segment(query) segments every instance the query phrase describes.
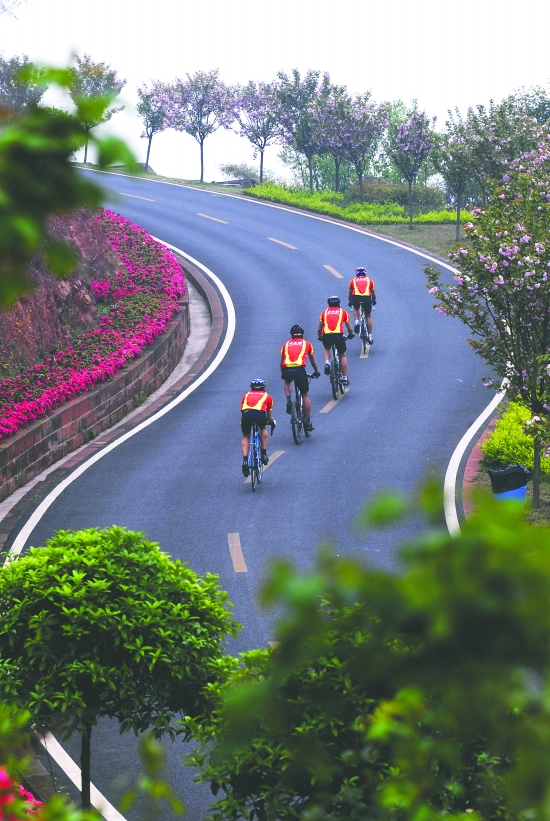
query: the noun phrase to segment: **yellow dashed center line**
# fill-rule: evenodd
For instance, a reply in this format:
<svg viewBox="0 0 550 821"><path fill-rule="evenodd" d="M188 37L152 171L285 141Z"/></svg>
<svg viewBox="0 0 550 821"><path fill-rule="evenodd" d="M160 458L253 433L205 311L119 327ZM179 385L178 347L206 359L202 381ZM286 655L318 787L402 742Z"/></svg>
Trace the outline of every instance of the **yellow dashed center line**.
<svg viewBox="0 0 550 821"><path fill-rule="evenodd" d="M229 550L235 573L240 573L247 572L247 568L241 546L239 533L229 533L227 534Z"/></svg>
<svg viewBox="0 0 550 821"><path fill-rule="evenodd" d="M284 454L284 451L274 451L269 457L269 464L263 467L263 471L265 472L278 458ZM251 477L248 477L245 481L245 483L251 483Z"/></svg>
<svg viewBox="0 0 550 821"><path fill-rule="evenodd" d="M271 237L267 237L268 240L276 243L293 250L297 250L297 247L277 239Z"/></svg>
<svg viewBox="0 0 550 821"><path fill-rule="evenodd" d="M198 213L196 215L218 223L225 224L225 225L229 224L228 222L208 215L196 212Z"/></svg>
<svg viewBox="0 0 550 821"><path fill-rule="evenodd" d="M124 192L119 192L120 195L150 202L155 202L155 200L149 198L131 194Z"/></svg>
<svg viewBox="0 0 550 821"><path fill-rule="evenodd" d="M330 400L318 413L327 413L331 411L339 402L345 396L349 389L347 387L344 394L339 396L339 400Z"/></svg>
<svg viewBox="0 0 550 821"><path fill-rule="evenodd" d="M331 266L327 264L326 265L322 266L337 278L343 278L343 275L341 274L335 269Z"/></svg>

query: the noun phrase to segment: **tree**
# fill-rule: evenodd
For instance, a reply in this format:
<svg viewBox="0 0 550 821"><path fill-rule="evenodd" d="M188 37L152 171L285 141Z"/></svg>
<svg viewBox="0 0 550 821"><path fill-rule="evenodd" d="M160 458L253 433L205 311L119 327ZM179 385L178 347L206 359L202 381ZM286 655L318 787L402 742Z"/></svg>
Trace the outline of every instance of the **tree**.
<svg viewBox="0 0 550 821"><path fill-rule="evenodd" d="M321 147L318 134L312 114L312 108L322 99L327 99L330 89L330 79L328 73L322 74L318 71L308 70L303 80L298 69L293 69L291 77L281 71L276 74L279 80L278 94L279 104L279 115L282 140L290 148L306 157L309 173L309 190L313 192L313 167L312 163L314 155L318 153Z"/></svg>
<svg viewBox="0 0 550 821"><path fill-rule="evenodd" d="M223 643L228 635L236 635L236 624L227 610L227 595L219 589L217 577L209 573L201 578L140 534L115 526L107 530L60 531L41 548L32 548L27 556L8 564L0 575L0 610L3 615L3 629L0 635L0 689L5 699L26 706L34 721L46 726L54 719L63 719L66 736L77 730L81 733L82 805L87 809L90 799L90 741L92 729L100 717L117 718L121 731L143 732L151 727L155 737L176 734L172 719L184 715L207 715L213 702L208 688L222 677L224 665Z"/></svg>
<svg viewBox="0 0 550 821"><path fill-rule="evenodd" d="M152 140L154 135L161 132L167 128L166 115L167 117L166 98L166 85L158 81L152 83L150 89L143 85L137 89L139 101L136 107L136 111L142 120L144 127L141 137L148 139L145 167L145 171L148 171L149 160Z"/></svg>
<svg viewBox="0 0 550 821"><path fill-rule="evenodd" d="M443 178L454 197L456 210L456 241L460 241L460 216L463 198L469 182L474 178L473 162L465 132L464 125L457 110L457 118L452 122L447 122L445 133L436 139L436 150L433 154L434 165Z"/></svg>
<svg viewBox="0 0 550 821"><path fill-rule="evenodd" d="M381 136L388 124L388 115L385 105L377 106L371 98L371 92L353 97L342 94L333 111L335 130L335 140L342 157L354 166L358 178L360 198L363 199L363 176L374 156ZM328 112L332 107L329 101L323 105Z"/></svg>
<svg viewBox="0 0 550 821"><path fill-rule="evenodd" d="M413 229L412 186L415 181L423 163L427 158L435 143L432 134L432 126L436 119L430 120L425 112L414 108L404 123L398 123L390 125L387 142L387 152L392 162L407 181L409 189L409 230Z"/></svg>
<svg viewBox="0 0 550 821"><path fill-rule="evenodd" d="M550 97L547 90L538 85L529 88L523 87L510 96L510 99L514 101L519 110L525 112L531 117L536 118L537 122L541 124L546 123L550 118Z"/></svg>
<svg viewBox="0 0 550 821"><path fill-rule="evenodd" d="M548 369L550 350L550 290L548 286L550 259L550 158L546 140L537 152L510 164L500 183L494 183L489 189L491 200L487 210L474 210L475 221L465 224L469 247L458 247L449 255L459 269L451 283L445 282L436 266L425 269L431 293L435 296L438 310L445 315L458 317L475 334L469 343L490 367L511 398L530 409L534 417L548 418L550 414L550 376ZM538 508L540 472L540 441L536 437L533 485L533 505ZM486 379L487 386L493 386L493 379Z"/></svg>
<svg viewBox="0 0 550 821"><path fill-rule="evenodd" d="M46 89L44 83L40 82L41 72L35 69L27 55L17 56L6 59L0 55L0 108L16 112L26 110L31 106L39 104Z"/></svg>
<svg viewBox="0 0 550 821"><path fill-rule="evenodd" d="M86 139L84 147L84 163L87 163L87 155L90 130L102 123L109 121L114 114L123 110L123 106L113 107L112 103L127 82L119 78L117 72L104 62L94 63L89 55L84 54L84 58L76 57L76 66L72 71L72 81L69 91L72 101L79 106L86 135ZM91 102L101 99L108 103L99 115L94 108L84 109L81 104L86 101Z"/></svg>
<svg viewBox="0 0 550 821"><path fill-rule="evenodd" d="M264 155L265 148L279 137L279 122L277 106L277 88L275 83L268 83L251 81L246 85L235 90L234 105L234 117L238 125L236 132L250 141L254 147L254 159L259 151L260 157L260 185L263 181Z"/></svg>
<svg viewBox="0 0 550 821"><path fill-rule="evenodd" d="M107 104L107 100L80 100L74 115L54 109L31 105L14 116L11 112L0 113L0 189L3 195L0 204L0 308L6 308L31 287L25 268L39 248L43 251L50 270L56 275L65 276L73 269L74 257L68 246L48 240L47 221L50 214L66 213L82 205L99 205L103 198L102 189L79 174L71 162L74 151L85 143L88 135L82 123L87 117L101 118ZM116 160L134 168L134 160L129 150L121 141L105 137L93 139L98 151L98 164L103 168ZM39 75L39 82L56 84L65 90L72 81L71 71L48 70Z"/></svg>
<svg viewBox="0 0 550 821"><path fill-rule="evenodd" d="M169 127L189 134L199 143L201 170L200 182L204 182L204 143L207 137L222 127L228 128L233 119L233 102L231 90L220 81L218 69L209 72L199 71L192 76L186 74L187 80L177 79L166 95L168 106L167 122Z"/></svg>
<svg viewBox="0 0 550 821"><path fill-rule="evenodd" d="M383 821L452 818L474 813L474 818L548 819L550 705L547 693L550 670L550 530L528 526L519 507L479 498L475 514L464 523L461 536L451 538L441 526L442 501L437 483L421 489L421 506L430 526L428 532L401 550L399 575L349 559L321 553L313 569L300 573L287 561L277 561L263 590L262 601L283 614L278 633L281 644L275 651L248 652L222 689L223 703L210 726L193 725L205 747L192 757L203 767L201 777L219 795L210 819L353 819L376 818ZM406 510L406 500L391 496L374 502L365 518L370 526L395 523Z"/></svg>

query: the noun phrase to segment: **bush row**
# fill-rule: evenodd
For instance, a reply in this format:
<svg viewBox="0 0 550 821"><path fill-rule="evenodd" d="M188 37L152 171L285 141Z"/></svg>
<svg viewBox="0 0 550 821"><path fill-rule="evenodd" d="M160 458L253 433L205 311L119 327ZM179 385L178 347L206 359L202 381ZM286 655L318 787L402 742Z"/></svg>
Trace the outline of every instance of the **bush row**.
<svg viewBox="0 0 550 821"><path fill-rule="evenodd" d="M304 189L291 189L270 183L266 183L249 189L244 189L244 193L254 197L296 206L318 213L338 217L360 224L382 224L407 223L409 219L404 207L396 203L357 203L345 204L344 195L330 192L317 192L311 193ZM454 212L441 210L428 212L414 217L414 222L428 224L454 223L456 216ZM461 211L462 220L471 220L471 214L466 211Z"/></svg>
<svg viewBox="0 0 550 821"><path fill-rule="evenodd" d="M509 464L518 463L532 469L534 462L534 450L532 437L524 433L527 420L531 419L533 413L528 409L516 403L511 402L496 424L494 433L480 446L487 464L492 467L503 467ZM546 474L550 474L550 458L541 458L541 471Z"/></svg>
<svg viewBox="0 0 550 821"><path fill-rule="evenodd" d="M386 204L395 203L408 209L408 187L406 183L399 184L363 183L363 198L360 197L359 184L357 180L352 183L347 192L347 197L355 202ZM413 198L413 208L429 211L440 211L445 209L444 193L441 189L429 186L415 185L412 190Z"/></svg>

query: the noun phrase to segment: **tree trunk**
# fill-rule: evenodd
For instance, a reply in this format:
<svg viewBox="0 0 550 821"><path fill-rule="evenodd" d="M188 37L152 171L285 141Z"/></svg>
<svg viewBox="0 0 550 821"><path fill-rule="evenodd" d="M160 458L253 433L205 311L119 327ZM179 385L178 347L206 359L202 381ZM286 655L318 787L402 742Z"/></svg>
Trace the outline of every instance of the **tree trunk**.
<svg viewBox="0 0 550 821"><path fill-rule="evenodd" d="M85 165L87 161L88 141L89 133L87 129L86 131L85 146L84 159L84 163Z"/></svg>
<svg viewBox="0 0 550 821"><path fill-rule="evenodd" d="M413 208L412 185L412 179L409 179L408 183L409 197L409 230L413 230Z"/></svg>
<svg viewBox="0 0 550 821"><path fill-rule="evenodd" d="M263 182L263 175L264 155L264 149L260 150L260 184L264 183Z"/></svg>
<svg viewBox="0 0 550 821"><path fill-rule="evenodd" d="M146 157L145 170L146 174L148 172L148 168L150 155L151 146L153 135L152 133L149 137L148 142L147 155Z"/></svg>
<svg viewBox="0 0 550 821"><path fill-rule="evenodd" d="M203 182L204 180L204 164L203 145L203 141L201 141L200 144L200 158L201 170L200 181Z"/></svg>
<svg viewBox="0 0 550 821"><path fill-rule="evenodd" d="M461 192L457 192L456 218L456 242L459 242L460 238L460 214L461 206L460 208L461 202Z"/></svg>
<svg viewBox="0 0 550 821"><path fill-rule="evenodd" d="M337 194L339 191L340 177L339 170L341 162L340 158L334 158L335 166L335 190Z"/></svg>
<svg viewBox="0 0 550 821"><path fill-rule="evenodd" d="M309 187L310 193L313 193L313 173L312 156L308 157L309 180Z"/></svg>
<svg viewBox="0 0 550 821"><path fill-rule="evenodd" d="M90 800L90 784L91 780L90 763L90 751L91 733L92 727L91 723L85 723L82 730L81 747L81 806L83 810L90 809L91 805Z"/></svg>
<svg viewBox="0 0 550 821"><path fill-rule="evenodd" d="M362 170L361 169L356 167L357 175L358 173L359 190L359 194L360 202L363 202L364 195L363 178Z"/></svg>
<svg viewBox="0 0 550 821"><path fill-rule="evenodd" d="M533 509L538 509L540 506L540 484L541 466L540 462L541 454L541 443L539 438L535 438L534 443L534 463L532 479L533 487L533 500L532 505Z"/></svg>

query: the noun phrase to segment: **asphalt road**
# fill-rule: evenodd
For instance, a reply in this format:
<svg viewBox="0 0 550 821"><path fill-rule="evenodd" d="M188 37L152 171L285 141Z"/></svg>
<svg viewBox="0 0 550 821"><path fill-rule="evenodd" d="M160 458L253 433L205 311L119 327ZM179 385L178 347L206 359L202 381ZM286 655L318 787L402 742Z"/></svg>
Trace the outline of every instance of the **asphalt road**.
<svg viewBox="0 0 550 821"><path fill-rule="evenodd" d="M184 560L197 572L218 572L244 628L232 651L264 646L276 637L274 624L255 605L255 591L271 558L286 553L299 565L307 568L321 539L332 541L340 554L356 553L389 569L397 569L396 544L417 532L420 523L411 521L391 531L364 537L354 526L355 517L372 494L385 487L411 492L426 474L442 476L457 442L489 401L480 382L484 368L467 345L465 327L436 313L424 284L422 256L339 225L239 198L114 175L93 175L111 192L109 206L155 235L192 255L215 273L226 285L236 309L236 332L228 354L212 376L176 408L93 465L57 499L35 529L28 543L39 545L56 529L110 526L114 523L144 532L175 557ZM350 390L329 413L318 413L331 399L328 376L311 384L315 432L298 447L294 445L284 405L278 354L292 324L301 323L322 362L321 346L316 341L317 321L329 295L339 294L346 305L347 283L360 263L376 283L378 302L374 315L374 344L367 359L359 359L359 340L349 343ZM275 400L276 431L269 449L285 451L264 475L262 486L253 494L241 475L239 404L251 378L264 377ZM105 722L94 733L93 783L114 802L113 774L133 764L136 743ZM169 779L188 804L188 818L200 819L205 806L204 791L190 789L180 767L181 744L169 750ZM239 533L248 572L235 573L228 548L228 533ZM74 738L66 747L74 753L79 746ZM335 278L326 264L343 275Z"/></svg>

